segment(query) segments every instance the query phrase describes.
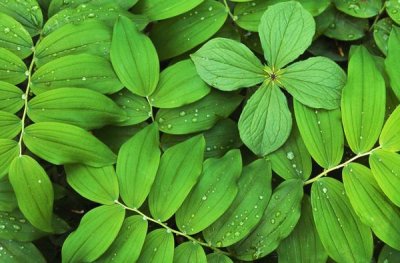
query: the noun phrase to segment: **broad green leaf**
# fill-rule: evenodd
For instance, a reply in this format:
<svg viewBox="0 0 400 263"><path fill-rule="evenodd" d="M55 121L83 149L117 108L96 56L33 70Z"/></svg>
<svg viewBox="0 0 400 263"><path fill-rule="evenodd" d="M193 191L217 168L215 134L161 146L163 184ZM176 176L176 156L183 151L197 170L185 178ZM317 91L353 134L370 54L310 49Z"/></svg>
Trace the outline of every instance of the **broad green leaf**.
<svg viewBox="0 0 400 263"><path fill-rule="evenodd" d="M0 111L0 138L3 139L12 139L15 137L20 133L21 129L21 119L15 115L11 113L3 111Z"/></svg>
<svg viewBox="0 0 400 263"><path fill-rule="evenodd" d="M311 190L311 200L313 211L313 216L317 231L324 247L329 256L334 260L338 262L370 262L372 257L373 247L373 241L370 229L360 221L351 206L348 198L345 194L345 191L342 183L332 178L323 178L313 183Z"/></svg>
<svg viewBox="0 0 400 263"><path fill-rule="evenodd" d="M305 180L309 178L311 174L312 168L312 161L309 153L306 148L298 130L299 129L295 126L291 129L291 134L286 142L280 148L269 155L265 158L271 161L273 171L281 177L286 180L291 179L300 179Z"/></svg>
<svg viewBox="0 0 400 263"><path fill-rule="evenodd" d="M315 226L312 215L312 209L310 199L309 197L305 195L302 202L301 216L292 233L281 242L277 250L278 254L279 263L325 263L328 257L323 247Z"/></svg>
<svg viewBox="0 0 400 263"><path fill-rule="evenodd" d="M28 70L24 62L16 55L10 51L6 49L0 47L0 81L5 82L12 84L19 84L26 79ZM0 7L1 5L1 0L0 1Z"/></svg>
<svg viewBox="0 0 400 263"><path fill-rule="evenodd" d="M215 222L203 231L203 235L206 241L210 244L217 247L224 247L229 246L239 241L249 234L256 226L260 221L272 193L271 184L271 165L265 159L259 159L244 167L242 174L238 181L238 192L233 202L225 213Z"/></svg>
<svg viewBox="0 0 400 263"><path fill-rule="evenodd" d="M33 74L32 78L31 89L36 95L52 89L68 87L81 88L85 88L94 90L104 94L113 93L122 89L123 85L118 79L114 72L110 62L104 58L91 55L84 54L80 55L72 55L59 58L48 63L41 67Z"/></svg>
<svg viewBox="0 0 400 263"><path fill-rule="evenodd" d="M263 14L259 27L259 32L262 45L264 52L264 56L270 66L274 69L280 69L300 56L311 44L315 31L315 23L313 18L310 13L303 8L298 2L291 1L289 2L279 3L272 6Z"/></svg>
<svg viewBox="0 0 400 263"><path fill-rule="evenodd" d="M120 187L121 197L125 204L131 207L140 207L148 196L156 176L160 160L161 152L159 148L159 138L158 127L156 123L154 123L144 128L133 136L131 139L124 143L119 151L116 169Z"/></svg>
<svg viewBox="0 0 400 263"><path fill-rule="evenodd" d="M108 7L112 7L112 6L116 7L118 6L122 8L127 10L129 9L139 1L137 0L116 0L112 1L106 0L74 0L70 2L69 1L65 2L64 0L52 0L50 4L48 14L49 12L49 17L54 16L52 15L56 14L62 10L69 8L75 8L82 4L87 4L97 6L102 6L107 5ZM112 5L110 5L110 2L112 2Z"/></svg>
<svg viewBox="0 0 400 263"><path fill-rule="evenodd" d="M8 179L4 179L0 181L0 211L7 212L11 212L15 210L18 206L15 194L10 183Z"/></svg>
<svg viewBox="0 0 400 263"><path fill-rule="evenodd" d="M168 67L163 71L161 72L159 81L156 89L150 97L150 103L154 106L160 108L176 108L197 101L210 93L210 89L204 81L200 78L192 61L187 59Z"/></svg>
<svg viewBox="0 0 400 263"><path fill-rule="evenodd" d="M209 41L197 51L191 57L195 64L198 73L202 79L210 85L218 89L225 91L230 91L245 87L250 87L260 83L266 78L263 66L257 57L243 44L234 40L223 38L216 38Z"/></svg>
<svg viewBox="0 0 400 263"><path fill-rule="evenodd" d="M63 245L62 250L62 263L73 262L91 262L99 258L110 246L117 236L123 223L125 215L125 210L120 205L114 204L116 205L100 206L91 210L84 215L77 229L68 236Z"/></svg>
<svg viewBox="0 0 400 263"><path fill-rule="evenodd" d="M286 141L290 134L292 126L292 117L287 104L287 100L284 94L274 82L269 82L266 84L264 83L251 97L247 102L242 112L238 123L240 136L246 146L254 153L260 156L265 156L281 147Z"/></svg>
<svg viewBox="0 0 400 263"><path fill-rule="evenodd" d="M339 0L333 0L333 2L337 9L353 17L366 18L372 17L378 15L379 12L382 6L382 0L372 0L368 1L358 0L353 1Z"/></svg>
<svg viewBox="0 0 400 263"><path fill-rule="evenodd" d="M343 127L348 144L353 152L357 154L363 153L369 151L377 141L383 125L385 113L385 102L386 98L385 83L383 78L377 69L374 60L365 47L361 46L353 46L348 68L348 80L343 90L341 103Z"/></svg>
<svg viewBox="0 0 400 263"><path fill-rule="evenodd" d="M224 214L228 209L236 197L238 190L237 182L242 170L242 161L240 151L236 149L228 152L222 157L218 159L214 158L207 159L203 165L203 171L198 182L175 215L177 227L182 231L190 235L200 232L209 226Z"/></svg>
<svg viewBox="0 0 400 263"><path fill-rule="evenodd" d="M219 2L210 0L205 0L204 2L188 12L173 18L162 21L154 25L150 33L150 36L158 52L159 57L162 61L182 54L192 49L213 36L223 25L228 15L223 4Z"/></svg>
<svg viewBox="0 0 400 263"><path fill-rule="evenodd" d="M125 111L126 119L125 121L114 124L120 126L127 126L137 124L142 122L146 120L152 116L152 109L151 109L148 101L144 98L134 94L129 90L124 88L116 94L111 95L112 100L116 103Z"/></svg>
<svg viewBox="0 0 400 263"><path fill-rule="evenodd" d="M0 139L0 178L1 178L8 174L9 167L12 161L19 155L20 151L18 143L16 141L8 139Z"/></svg>
<svg viewBox="0 0 400 263"><path fill-rule="evenodd" d="M400 177L397 175L400 174L400 155L396 153L391 152L384 150L377 150L372 153L369 158L369 162L371 167L372 172L378 184L387 197L396 205L400 207L400 189L396 186L398 186L400 182Z"/></svg>
<svg viewBox="0 0 400 263"><path fill-rule="evenodd" d="M399 66L400 53L399 49L400 45L400 28L398 27L394 27L391 32L390 35L389 39L388 44L387 56L385 60L385 68L390 80L390 85L392 89L397 97L398 98L400 98L400 79L399 74L397 74L396 70Z"/></svg>
<svg viewBox="0 0 400 263"><path fill-rule="evenodd" d="M373 28L374 28L373 34L374 40L377 46L384 55L387 55L388 47L388 42L391 31L393 27L393 22L394 21L389 18L385 18L381 19L375 24Z"/></svg>
<svg viewBox="0 0 400 263"><path fill-rule="evenodd" d="M40 263L46 263L45 259L41 253L35 246L34 244L12 240L0 240L0 247L1 247L0 251L1 261L4 263L21 263L25 262Z"/></svg>
<svg viewBox="0 0 400 263"><path fill-rule="evenodd" d="M280 242L290 234L300 217L301 209L301 202L303 195L303 181L295 179L291 179L283 182L275 189L260 222L250 235L249 235L243 240L232 247L232 249L239 259L247 261L255 260L265 256L273 251L278 247Z"/></svg>
<svg viewBox="0 0 400 263"><path fill-rule="evenodd" d="M142 216L131 216L126 218L117 237L111 246L106 252L98 261L106 263L111 261L120 262L134 262L138 259L144 243L146 237L148 225L147 221L143 220Z"/></svg>
<svg viewBox="0 0 400 263"><path fill-rule="evenodd" d="M176 263L207 263L207 260L206 255L201 245L198 245L200 244L188 241L186 242L181 244L175 248L173 262Z"/></svg>
<svg viewBox="0 0 400 263"><path fill-rule="evenodd" d="M121 16L115 24L113 34L110 53L112 65L117 75L126 88L134 93L141 96L149 96L155 89L157 85L159 77L159 63L157 53L150 39L144 34L137 29L135 24L126 17Z"/></svg>
<svg viewBox="0 0 400 263"><path fill-rule="evenodd" d="M36 160L26 155L21 155L13 160L9 169L9 180L15 192L19 208L32 225L43 231L50 232L53 230L52 223L52 214L54 197L53 186L46 172Z"/></svg>
<svg viewBox="0 0 400 263"><path fill-rule="evenodd" d="M314 16L316 16L320 14L329 6L330 6L331 2L330 0L321 0L317 1L311 0L295 0L299 2L300 2L302 6Z"/></svg>
<svg viewBox="0 0 400 263"><path fill-rule="evenodd" d="M78 163L85 164L96 167L101 167L107 165L114 164L116 160L116 156L111 151L108 147L88 132L78 127L72 125L52 122L41 122L26 127L23 138L24 143L29 150L41 158L56 165L65 164Z"/></svg>
<svg viewBox="0 0 400 263"><path fill-rule="evenodd" d="M379 187L370 169L362 165L355 163L351 163L343 169L343 183L351 204L354 210L363 223L369 226L377 237L385 243L395 248L400 250L400 225L395 222L400 222L400 209L392 204Z"/></svg>
<svg viewBox="0 0 400 263"><path fill-rule="evenodd" d="M292 96L301 103L313 108L334 109L338 108L340 105L340 100L342 89L346 82L346 75L342 68L333 61L324 57L314 57L306 60L295 63L288 66L277 79Z"/></svg>
<svg viewBox="0 0 400 263"><path fill-rule="evenodd" d="M385 244L380 252L378 260L378 263L395 263L400 261L400 251L398 250L396 250Z"/></svg>
<svg viewBox="0 0 400 263"><path fill-rule="evenodd" d="M391 114L384 125L379 139L379 143L382 148L386 150L395 152L400 151L400 125L398 125L400 122L400 106L398 106Z"/></svg>
<svg viewBox="0 0 400 263"><path fill-rule="evenodd" d="M113 166L106 166L98 168L80 164L74 164L70 165L65 165L66 177L68 184L78 193L84 197L94 202L102 204L111 205L117 200L119 195L118 180Z"/></svg>
<svg viewBox="0 0 400 263"><path fill-rule="evenodd" d="M156 119L159 124L159 130L169 134L185 134L207 130L213 127L220 119L227 118L238 106L242 100L242 96L232 93L225 93L217 91L212 91L212 92L200 100L193 103L178 108L168 109L161 109L157 112Z"/></svg>
<svg viewBox="0 0 400 263"><path fill-rule="evenodd" d="M0 13L0 31L5 32L0 35L0 46L7 49L22 59L27 57L32 54L32 50L33 44L32 39L28 31L17 21L12 17L4 13Z"/></svg>
<svg viewBox="0 0 400 263"><path fill-rule="evenodd" d="M40 8L36 0L26 0L22 1L18 0L0 0L0 8L1 12L6 14L12 17L24 26L31 36L34 36L40 33L42 27L43 21L43 16Z"/></svg>
<svg viewBox="0 0 400 263"><path fill-rule="evenodd" d="M143 247L141 254L137 262L155 262L172 263L174 255L174 238L173 234L169 232L165 229L156 229L149 233L146 238Z"/></svg>
<svg viewBox="0 0 400 263"><path fill-rule="evenodd" d="M23 107L24 103L24 95L22 91L17 87L13 85L6 82L0 81L0 110L2 111L6 111L11 113L15 113L17 112Z"/></svg>
<svg viewBox="0 0 400 263"><path fill-rule="evenodd" d="M133 9L134 12L143 14L147 16L151 21L161 20L177 16L191 10L195 7L202 3L205 0L188 0L184 1L168 0L141 0Z"/></svg>
<svg viewBox="0 0 400 263"><path fill-rule="evenodd" d="M294 103L294 110L300 133L309 152L315 161L323 168L328 169L339 164L342 159L344 149L344 138L341 120L341 114L340 109L330 110L332 111L312 109L302 104L295 100Z"/></svg>
<svg viewBox="0 0 400 263"><path fill-rule="evenodd" d="M109 55L110 46L112 35L111 29L102 23L95 21L90 21L77 25L73 24L68 24L60 28L41 40L37 46L35 52L35 64L39 67L57 58L69 55L86 54L90 54L100 56L107 58Z"/></svg>
<svg viewBox="0 0 400 263"><path fill-rule="evenodd" d="M74 125L82 128L88 130L99 128L107 125L120 123L126 120L127 118L124 111L108 97L98 92L91 90L82 88L77 92L77 88L57 88L59 89L50 90L40 94L29 101L28 106L28 117L35 122L59 122Z"/></svg>
<svg viewBox="0 0 400 263"><path fill-rule="evenodd" d="M150 192L149 198L148 200L150 211L154 218L161 221L165 221L171 217L178 210L193 187L197 182L202 170L203 158L205 145L205 141L203 135L198 135L174 146L166 150L162 156L155 180Z"/></svg>
<svg viewBox="0 0 400 263"><path fill-rule="evenodd" d="M212 254L207 254L207 262L210 263L233 263L233 261L227 256L220 253L210 253Z"/></svg>
<svg viewBox="0 0 400 263"><path fill-rule="evenodd" d="M391 19L392 18L397 24L400 24L400 3L396 0L387 0L385 3L385 5L387 13Z"/></svg>

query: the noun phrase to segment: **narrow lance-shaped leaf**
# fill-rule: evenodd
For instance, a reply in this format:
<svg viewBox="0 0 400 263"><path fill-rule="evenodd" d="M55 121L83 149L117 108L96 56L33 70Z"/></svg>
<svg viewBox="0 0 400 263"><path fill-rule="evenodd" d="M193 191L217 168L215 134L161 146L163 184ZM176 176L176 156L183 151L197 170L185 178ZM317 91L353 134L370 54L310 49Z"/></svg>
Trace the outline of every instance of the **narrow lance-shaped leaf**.
<svg viewBox="0 0 400 263"><path fill-rule="evenodd" d="M188 241L188 242L183 243L176 247L174 253L174 258L173 262L176 263L207 263L207 260L206 255L202 247L202 246L197 243L192 242Z"/></svg>
<svg viewBox="0 0 400 263"><path fill-rule="evenodd" d="M18 143L14 140L6 139L0 139L0 178L1 178L8 174L9 167L12 161L19 155L20 151Z"/></svg>
<svg viewBox="0 0 400 263"><path fill-rule="evenodd" d="M379 143L382 148L386 150L396 152L400 151L400 125L398 125L400 122L400 106L398 106L392 113L386 121L383 128L379 139Z"/></svg>
<svg viewBox="0 0 400 263"><path fill-rule="evenodd" d="M387 56L385 60L385 68L390 80L390 85L392 89L398 98L400 98L400 78L398 73L396 70L400 64L400 53L399 49L400 45L400 27L393 27L390 33L388 44Z"/></svg>
<svg viewBox="0 0 400 263"><path fill-rule="evenodd" d="M174 238L173 234L169 232L165 229L156 229L149 233L146 238L143 247L141 254L137 262L159 262L172 263L174 255Z"/></svg>

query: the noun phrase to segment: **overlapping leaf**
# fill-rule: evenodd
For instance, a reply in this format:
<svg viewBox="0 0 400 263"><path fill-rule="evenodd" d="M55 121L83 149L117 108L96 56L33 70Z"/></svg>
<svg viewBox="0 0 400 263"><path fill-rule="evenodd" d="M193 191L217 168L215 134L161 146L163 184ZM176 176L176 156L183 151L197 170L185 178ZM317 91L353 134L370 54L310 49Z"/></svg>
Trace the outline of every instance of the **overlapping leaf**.
<svg viewBox="0 0 400 263"><path fill-rule="evenodd" d="M186 12L192 9L203 2L203 0L188 0L184 1L166 0L142 0L132 9L136 12L146 15L149 19L153 21L157 20L161 20L176 16Z"/></svg>
<svg viewBox="0 0 400 263"><path fill-rule="evenodd" d="M206 255L201 245L198 244L193 242L185 242L176 247L174 253L174 258L173 262L176 263L207 263L207 260Z"/></svg>
<svg viewBox="0 0 400 263"><path fill-rule="evenodd" d="M400 121L400 107L399 105L392 113L385 123L380 136L379 141L380 146L384 149L387 150L395 152L400 151L400 125L398 125Z"/></svg>
<svg viewBox="0 0 400 263"><path fill-rule="evenodd" d="M143 247L141 254L137 262L159 262L172 263L174 255L174 238L173 234L164 229L156 229L149 233L146 238Z"/></svg>
<svg viewBox="0 0 400 263"><path fill-rule="evenodd" d="M0 81L0 110L2 111L6 111L11 113L15 113L21 109L23 107L24 103L23 96L23 92L17 87L13 85L6 82Z"/></svg>
<svg viewBox="0 0 400 263"><path fill-rule="evenodd" d="M10 51L6 49L0 47L0 81L7 82L11 84L18 84L22 82L26 79L27 68L24 62L16 55ZM0 4L1 7L1 1Z"/></svg>
<svg viewBox="0 0 400 263"><path fill-rule="evenodd" d="M15 137L20 133L21 129L21 119L15 115L11 113L3 111L0 111L0 138L3 139L12 139Z"/></svg>

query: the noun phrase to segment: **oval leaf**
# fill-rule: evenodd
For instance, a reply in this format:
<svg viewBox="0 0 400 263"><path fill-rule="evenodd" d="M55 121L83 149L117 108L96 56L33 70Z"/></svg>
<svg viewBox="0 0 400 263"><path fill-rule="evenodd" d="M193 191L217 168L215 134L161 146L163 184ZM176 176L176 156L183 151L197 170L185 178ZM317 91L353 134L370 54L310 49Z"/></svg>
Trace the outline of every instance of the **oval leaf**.
<svg viewBox="0 0 400 263"><path fill-rule="evenodd" d="M382 148L386 150L396 152L400 151L400 125L398 125L400 122L400 106L398 106L392 113L387 120L383 128L379 139L379 143Z"/></svg>
<svg viewBox="0 0 400 263"><path fill-rule="evenodd" d="M12 161L18 156L20 152L19 145L16 141L8 139L0 139L0 178L1 178L8 174L9 167Z"/></svg>
<svg viewBox="0 0 400 263"><path fill-rule="evenodd" d="M202 0L188 0L184 1L166 0L141 0L134 8L133 10L138 13L144 14L152 21L165 19L179 15L192 9L204 1Z"/></svg>
<svg viewBox="0 0 400 263"><path fill-rule="evenodd" d="M190 241L181 244L175 248L173 262L176 263L207 263L207 260L206 255L201 245Z"/></svg>
<svg viewBox="0 0 400 263"><path fill-rule="evenodd" d="M13 240L0 240L0 244L1 250L0 255L2 255L2 263L16 263L23 262L42 263L46 263L45 259L41 253L35 246L34 244L30 243L21 242Z"/></svg>
<svg viewBox="0 0 400 263"><path fill-rule="evenodd" d="M3 139L12 139L17 136L20 132L22 127L21 126L21 119L15 115L11 113L3 111L0 111L0 138Z"/></svg>
<svg viewBox="0 0 400 263"><path fill-rule="evenodd" d="M392 27L394 28L392 29L389 37L388 44L387 56L385 60L385 68L390 80L390 85L395 94L396 94L397 98L400 98L400 79L398 75L399 74L396 74L395 68L398 67L399 63L400 55L399 49L400 43L400 28L396 27Z"/></svg>
<svg viewBox="0 0 400 263"><path fill-rule="evenodd" d="M171 233L164 229L156 229L149 233L146 238L143 247L141 254L137 262L155 262L172 263L174 255L174 237Z"/></svg>
<svg viewBox="0 0 400 263"><path fill-rule="evenodd" d="M23 82L26 78L28 73L28 70L25 64L19 57L8 50L0 47L0 80L12 84L19 84ZM1 0L0 5L1 7Z"/></svg>
<svg viewBox="0 0 400 263"><path fill-rule="evenodd" d="M24 105L23 92L17 87L6 82L0 81L0 110L2 111L6 111L11 113L15 113L19 111L23 106Z"/></svg>

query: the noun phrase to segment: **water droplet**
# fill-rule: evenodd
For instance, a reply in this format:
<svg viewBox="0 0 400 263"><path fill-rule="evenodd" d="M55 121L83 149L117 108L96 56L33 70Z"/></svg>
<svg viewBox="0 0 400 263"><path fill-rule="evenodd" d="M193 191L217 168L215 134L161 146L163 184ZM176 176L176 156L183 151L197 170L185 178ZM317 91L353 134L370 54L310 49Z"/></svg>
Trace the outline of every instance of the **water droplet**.
<svg viewBox="0 0 400 263"><path fill-rule="evenodd" d="M207 9L210 11L214 10L213 9L213 7L211 6Z"/></svg>
<svg viewBox="0 0 400 263"><path fill-rule="evenodd" d="M204 195L202 198L202 199L204 202L207 198L208 197Z"/></svg>
<svg viewBox="0 0 400 263"><path fill-rule="evenodd" d="M169 129L171 129L173 126L170 124L168 124L167 127Z"/></svg>
<svg viewBox="0 0 400 263"><path fill-rule="evenodd" d="M330 29L335 29L336 28L336 24L335 23L331 23L329 26Z"/></svg>
<svg viewBox="0 0 400 263"><path fill-rule="evenodd" d="M328 189L324 187L323 190L322 188L323 193L327 193Z"/></svg>
<svg viewBox="0 0 400 263"><path fill-rule="evenodd" d="M270 221L273 225L275 223L275 219L271 219Z"/></svg>
<svg viewBox="0 0 400 263"><path fill-rule="evenodd" d="M286 155L289 160L293 160L294 158L294 153L290 151L291 152L286 153L288 154Z"/></svg>
<svg viewBox="0 0 400 263"><path fill-rule="evenodd" d="M204 20L205 18L206 17L201 17L200 20Z"/></svg>
<svg viewBox="0 0 400 263"><path fill-rule="evenodd" d="M240 232L236 232L235 231L234 236L238 237L240 234Z"/></svg>
<svg viewBox="0 0 400 263"><path fill-rule="evenodd" d="M281 211L280 213L279 211L275 213L275 217L279 217L281 215Z"/></svg>
<svg viewBox="0 0 400 263"><path fill-rule="evenodd" d="M38 182L40 185L42 182L42 180L39 179Z"/></svg>
<svg viewBox="0 0 400 263"><path fill-rule="evenodd" d="M82 77L82 81L86 81L86 77Z"/></svg>
<svg viewBox="0 0 400 263"><path fill-rule="evenodd" d="M6 27L5 29L4 27L4 33L9 33L10 32L10 28Z"/></svg>
<svg viewBox="0 0 400 263"><path fill-rule="evenodd" d="M22 228L18 225L14 224L13 227L16 231L17 229L17 231L21 229Z"/></svg>
<svg viewBox="0 0 400 263"><path fill-rule="evenodd" d="M260 201L261 200L265 197L261 195L259 197Z"/></svg>
<svg viewBox="0 0 400 263"><path fill-rule="evenodd" d="M197 122L199 120L196 118L192 118L192 122Z"/></svg>
<svg viewBox="0 0 400 263"><path fill-rule="evenodd" d="M89 13L88 16L88 18L94 18L95 16L95 14L93 13Z"/></svg>
<svg viewBox="0 0 400 263"><path fill-rule="evenodd" d="M5 229L5 225L0 225L0 229Z"/></svg>
<svg viewBox="0 0 400 263"><path fill-rule="evenodd" d="M186 112L184 111L182 111L178 114L183 117L184 116L186 115Z"/></svg>
<svg viewBox="0 0 400 263"><path fill-rule="evenodd" d="M162 123L166 120L160 117L158 121L160 123Z"/></svg>

